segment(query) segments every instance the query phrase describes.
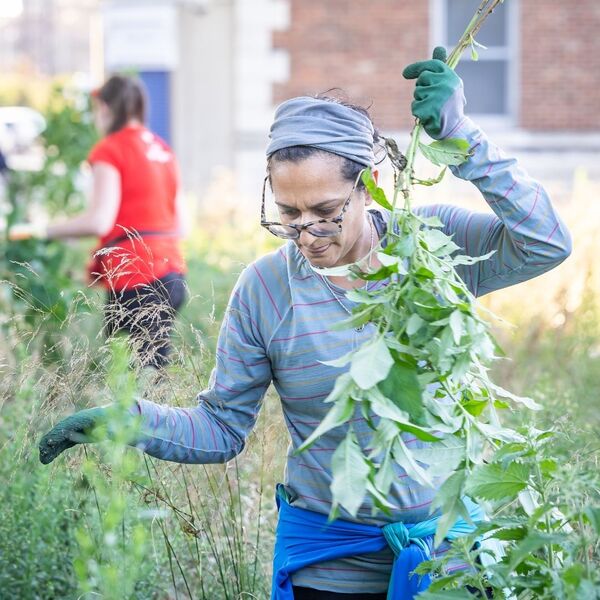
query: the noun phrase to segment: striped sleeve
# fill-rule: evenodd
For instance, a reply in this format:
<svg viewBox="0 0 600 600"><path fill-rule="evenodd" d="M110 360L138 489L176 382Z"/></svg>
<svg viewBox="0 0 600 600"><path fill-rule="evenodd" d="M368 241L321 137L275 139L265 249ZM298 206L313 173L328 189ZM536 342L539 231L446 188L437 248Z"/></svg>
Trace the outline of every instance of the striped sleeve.
<svg viewBox="0 0 600 600"><path fill-rule="evenodd" d="M142 435L133 445L144 450L148 454L160 459L184 463L220 463L228 461L242 451L248 435L254 426L265 393L271 381L271 368L256 321L252 318L250 286L245 285L250 276L248 268L241 276L232 294L219 334L215 366L210 377L208 388L198 395L198 405L190 408L179 408L160 405L147 400L138 400L135 411L142 415Z"/></svg>
<svg viewBox="0 0 600 600"><path fill-rule="evenodd" d="M466 266L458 266L457 271L472 292L478 296L531 279L555 267L567 258L571 251L571 238L566 226L557 213L542 185L527 175L514 159L505 156L470 119L466 118L451 137L467 138L473 155L459 167L449 167L457 177L474 183L481 192L494 214L473 212L463 208L447 205L426 206L419 209L420 214L439 216L444 223L444 233L452 235L455 243L469 256L479 256L495 250L494 255L490 259Z"/></svg>

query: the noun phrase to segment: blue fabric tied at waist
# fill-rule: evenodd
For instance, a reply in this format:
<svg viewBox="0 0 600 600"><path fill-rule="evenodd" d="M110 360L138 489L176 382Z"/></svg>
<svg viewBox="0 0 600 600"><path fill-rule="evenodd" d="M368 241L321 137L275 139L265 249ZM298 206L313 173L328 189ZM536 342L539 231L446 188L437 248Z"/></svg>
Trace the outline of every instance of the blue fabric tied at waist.
<svg viewBox="0 0 600 600"><path fill-rule="evenodd" d="M415 524L406 524L401 522L389 523L382 527L351 522L339 519L328 523L327 515L292 506L288 503L283 485L278 484L276 498L279 514L275 543L271 600L294 600L291 575L298 570L313 564L351 556L381 551L388 545L395 555L387 596L388 600L410 600L430 586L429 575L421 576L412 573L422 561L430 560L436 528L439 518L435 517ZM445 536L450 541L474 531L473 525L460 518ZM465 503L475 525L484 519L483 509L465 497Z"/></svg>

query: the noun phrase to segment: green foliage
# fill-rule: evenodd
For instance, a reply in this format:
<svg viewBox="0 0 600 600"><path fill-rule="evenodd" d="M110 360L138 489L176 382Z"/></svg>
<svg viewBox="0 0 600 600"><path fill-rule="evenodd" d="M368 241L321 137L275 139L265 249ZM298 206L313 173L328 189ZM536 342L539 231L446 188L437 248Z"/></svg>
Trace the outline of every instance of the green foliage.
<svg viewBox="0 0 600 600"><path fill-rule="evenodd" d="M485 500L500 500L514 497L527 486L528 479L530 474L526 465L514 462L504 467L496 463L481 465L477 466L470 475L466 486L466 490L469 495Z"/></svg>
<svg viewBox="0 0 600 600"><path fill-rule="evenodd" d="M375 449L369 458L354 450L349 457L361 479L351 489L363 489L374 499L388 496L391 480L379 472L387 457L401 465L413 479L424 485L433 486L432 478L402 441L401 432L410 432L421 440L434 442L442 438L455 449L455 475L439 491L438 504L445 514L438 530L438 544L459 515L465 512L461 499L471 472L483 480L485 473L480 465L485 445L495 449L500 443L521 437L498 425L497 410L508 406L504 398L534 406L532 402L507 392L489 380L486 365L495 358L497 345L477 311L474 298L453 267L461 258L452 239L440 230L441 223L434 219L425 220L406 209L395 209L384 249L378 252L382 265L378 270L367 273L354 269L355 277L378 279L392 277L392 282L383 291L350 293L353 299L360 301L347 325L355 327L367 318L376 326L378 333L373 340L332 364L339 366L350 363L349 373L342 376L326 401L334 403L331 411L299 450L305 450L319 435L350 420L358 402L364 413L378 418L368 418L374 432L369 446ZM334 479L333 500L354 515L361 503L337 483L339 462L332 463ZM364 480L364 464L370 464L372 484L367 490ZM344 462L344 482L353 473ZM376 188L379 203L385 203L383 190ZM367 179L368 187L373 191L375 183ZM384 438L380 432L383 427L387 433Z"/></svg>
<svg viewBox="0 0 600 600"><path fill-rule="evenodd" d="M459 138L447 138L447 139L435 141L428 145L419 142L419 147L424 156L433 163L440 166L459 165L467 160L470 154L469 145L467 141ZM432 183L438 183L435 179Z"/></svg>
<svg viewBox="0 0 600 600"><path fill-rule="evenodd" d="M11 172L9 176L8 195L9 208L5 231L0 232L0 284L5 291L0 299L0 308L12 318L4 326L9 329L35 331L36 342L43 351L46 361L60 360L61 353L56 343L67 316L85 303L73 286L72 280L76 262L85 261L80 254L74 262L74 255L60 242L34 240L7 242L6 232L12 224L24 221L37 213L54 217L72 214L83 206L83 192L81 188L81 166L96 138L87 97L61 87L54 87L46 112L47 127L42 136L43 160L40 170ZM30 344L32 339L28 336L24 343Z"/></svg>
<svg viewBox="0 0 600 600"><path fill-rule="evenodd" d="M130 358L123 340L118 340L111 345L112 363L107 375L107 384L115 401L106 410L107 420L101 426L110 432L111 439L116 442L107 448L107 463L110 467L110 477L105 477L94 460L84 460L83 472L93 492L98 511L98 520L101 531L100 536L84 524L75 531L78 548L74 560L74 567L81 593L86 594L95 593L109 600L131 597L146 563L147 545L147 532L136 510L128 507L126 484L137 479L141 457L137 454L127 452L125 444L136 437L136 423L128 412L134 402L136 390L135 374L129 368ZM106 439L106 434L100 434L98 439Z"/></svg>
<svg viewBox="0 0 600 600"><path fill-rule="evenodd" d="M438 572L431 591L418 596L427 599L435 598L437 593L468 585L493 589L494 597L503 597L504 590L510 590L516 598L563 599L600 598L600 578L597 567L600 538L595 519L600 503L600 479L597 474L574 460L569 442L557 433L529 428L521 428L522 441L506 444L497 451L489 463L477 468L467 483L469 493L485 502L492 516L466 543L455 543L443 559L435 560L419 568L419 572ZM483 549L470 550L476 535L483 535L487 541L496 540L503 545L503 557L484 566L475 559ZM444 568L453 557L473 565L472 571L448 574Z"/></svg>
<svg viewBox="0 0 600 600"><path fill-rule="evenodd" d="M369 466L363 455L360 447L352 430L335 451L332 457L332 468L337 474L336 480L331 487L334 497L334 505L331 512L336 512L338 503L355 514L360 506L367 486L367 481L370 471Z"/></svg>
<svg viewBox="0 0 600 600"><path fill-rule="evenodd" d="M72 510L64 510L64 498L72 494L72 485L67 477L55 479L50 472L39 469L34 451L27 457L20 458L21 446L25 441L19 435L1 449L0 476L4 484L0 488L0 500L2 507L0 514L0 588L2 597L29 600L48 598L68 598L75 587L75 576L71 564L75 545L73 533L81 517L80 510L85 509L85 500ZM14 462L8 458L19 457L18 469L14 469Z"/></svg>
<svg viewBox="0 0 600 600"><path fill-rule="evenodd" d="M72 361L44 366L35 355L21 354L13 366L13 348L1 347L0 362L0 475L4 483L0 495L4 508L0 517L0 581L10 598L79 598L84 590L126 600L171 597L206 599L268 596L273 531L276 518L273 508L274 480L283 468L283 433L274 434L275 404L265 407L252 440L253 453L246 452L240 463L207 467L175 465L145 457L122 443L128 436L118 403L130 402L133 394L151 394L154 401L187 406L204 385L212 363L199 346L178 338L181 355L160 384L150 381L144 386L144 374L132 371L120 346L115 359L109 357L116 351L108 344L88 349L84 331L77 328L86 317L72 317L64 334L77 338ZM73 449L49 466L39 465L36 448L42 433L59 419L90 403L103 404L117 400L108 426L112 437L127 433L118 444L107 443ZM229 290L214 297L210 303L204 298L192 303L191 312L196 320L181 326L182 331L206 326L207 336L215 331L207 326L215 304L219 318Z"/></svg>

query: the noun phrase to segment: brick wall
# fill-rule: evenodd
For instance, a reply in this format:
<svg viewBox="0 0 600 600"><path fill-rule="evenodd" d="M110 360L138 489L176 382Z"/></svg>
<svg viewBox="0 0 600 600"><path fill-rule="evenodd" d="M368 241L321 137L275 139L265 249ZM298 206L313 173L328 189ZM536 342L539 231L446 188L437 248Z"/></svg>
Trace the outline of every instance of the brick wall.
<svg viewBox="0 0 600 600"><path fill-rule="evenodd" d="M600 1L593 0L521 0L521 92L520 125L528 129L537 130L600 130Z"/></svg>
<svg viewBox="0 0 600 600"><path fill-rule="evenodd" d="M330 0L289 0L291 10L290 30L274 33L274 46L288 51L290 58L290 80L273 88L276 103L294 95L319 93L333 87L343 88L351 98L364 105L372 104L371 111L378 126L386 130L405 128L411 125L410 104L414 84L403 79L400 73L406 64L427 55L429 48L429 1L372 0L366 1ZM520 0L520 80L518 125L530 130L600 130L600 0Z"/></svg>
<svg viewBox="0 0 600 600"><path fill-rule="evenodd" d="M385 130L407 128L411 125L410 105L414 83L403 79L401 73L405 65L427 55L429 43L428 1L399 2L395 0L348 1L342 0L289 0L291 9L290 30L274 33L274 47L288 50L290 58L290 78L287 83L274 86L274 100L278 102L296 95L320 93L334 87L342 88L354 101L367 106L372 103L371 112L378 127Z"/></svg>

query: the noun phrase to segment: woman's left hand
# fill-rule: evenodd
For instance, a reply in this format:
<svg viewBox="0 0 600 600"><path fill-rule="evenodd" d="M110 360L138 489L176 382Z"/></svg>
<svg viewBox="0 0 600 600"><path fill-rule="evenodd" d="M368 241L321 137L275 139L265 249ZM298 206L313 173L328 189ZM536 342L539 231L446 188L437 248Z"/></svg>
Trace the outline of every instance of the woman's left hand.
<svg viewBox="0 0 600 600"><path fill-rule="evenodd" d="M41 223L19 223L11 226L8 231L7 236L10 241L20 241L32 239L46 239L47 235L47 229L45 224Z"/></svg>
<svg viewBox="0 0 600 600"><path fill-rule="evenodd" d="M463 83L459 76L445 63L447 56L444 47L435 47L432 59L411 64L404 69L403 76L407 79L416 79L414 98L411 107L413 115L418 118L429 136L435 139L443 139L451 134L460 125L464 118L464 107L466 103L463 88Z"/></svg>
<svg viewBox="0 0 600 600"><path fill-rule="evenodd" d="M48 464L64 451L78 444L102 441L108 436L106 424L107 418L105 407L97 407L77 412L61 421L42 437L39 444L39 460L44 464Z"/></svg>

